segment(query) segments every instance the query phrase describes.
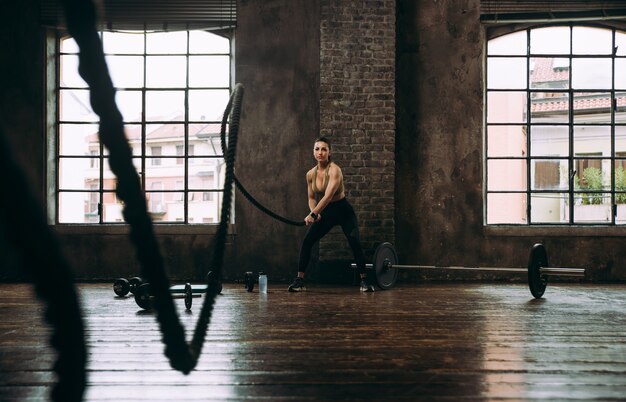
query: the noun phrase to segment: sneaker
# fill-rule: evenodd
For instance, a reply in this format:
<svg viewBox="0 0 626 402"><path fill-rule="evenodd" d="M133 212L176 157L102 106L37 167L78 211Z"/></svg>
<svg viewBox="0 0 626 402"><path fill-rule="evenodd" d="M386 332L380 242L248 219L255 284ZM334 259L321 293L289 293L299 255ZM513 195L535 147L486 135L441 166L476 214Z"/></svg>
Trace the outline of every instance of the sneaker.
<svg viewBox="0 0 626 402"><path fill-rule="evenodd" d="M367 281L366 279L362 279L361 282L360 287L360 291L365 292L374 292L375 290L374 286Z"/></svg>
<svg viewBox="0 0 626 402"><path fill-rule="evenodd" d="M288 288L289 293L290 292L294 292L305 291L306 289L305 285L304 284L304 279L299 277L296 277L293 282Z"/></svg>

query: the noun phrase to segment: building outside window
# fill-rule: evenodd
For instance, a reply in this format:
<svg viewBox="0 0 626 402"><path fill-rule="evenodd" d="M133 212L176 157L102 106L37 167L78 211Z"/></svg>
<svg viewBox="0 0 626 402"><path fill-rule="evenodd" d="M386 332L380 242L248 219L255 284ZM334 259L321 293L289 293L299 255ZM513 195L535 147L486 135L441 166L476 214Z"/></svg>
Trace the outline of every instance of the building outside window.
<svg viewBox="0 0 626 402"><path fill-rule="evenodd" d="M229 98L231 86L231 48L229 39L210 32L201 30L168 32L134 31L100 32L109 72L116 90L116 102L124 119L125 133L132 150L133 160L146 195L148 208L154 220L163 223L218 222L221 207L224 163L219 137L222 115ZM99 140L98 116L91 109L87 85L78 74L78 47L70 36L57 37L56 65L58 69L55 91L57 102L48 112L59 117L51 130L50 160L57 162L51 169L54 194L49 193L55 206L55 224L85 223L106 224L123 222L122 207L115 196L116 180L109 167L107 151ZM219 195L211 200L205 200L192 194L209 192Z"/></svg>
<svg viewBox="0 0 626 402"><path fill-rule="evenodd" d="M531 28L489 39L487 50L486 106L485 132L486 225L579 225L588 224L619 225L626 224L626 176L624 172L626 149L626 33L615 29L593 26L566 25Z"/></svg>

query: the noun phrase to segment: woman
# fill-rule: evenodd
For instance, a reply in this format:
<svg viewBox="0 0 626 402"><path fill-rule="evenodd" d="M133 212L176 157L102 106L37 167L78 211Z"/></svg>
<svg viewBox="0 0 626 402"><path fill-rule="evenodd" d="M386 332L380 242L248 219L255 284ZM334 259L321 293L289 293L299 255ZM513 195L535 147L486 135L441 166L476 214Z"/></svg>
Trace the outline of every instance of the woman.
<svg viewBox="0 0 626 402"><path fill-rule="evenodd" d="M310 227L302 243L299 260L298 275L288 289L290 293L305 290L304 279L305 271L309 261L313 245L331 230L335 225L340 225L352 249L361 279L360 291L373 292L375 288L367 280L365 268L365 259L359 239L359 233L356 215L351 205L346 199L342 172L339 166L331 160L331 146L327 138L321 137L315 141L313 153L318 164L306 173L308 195L308 201L310 212L304 219L306 225Z"/></svg>

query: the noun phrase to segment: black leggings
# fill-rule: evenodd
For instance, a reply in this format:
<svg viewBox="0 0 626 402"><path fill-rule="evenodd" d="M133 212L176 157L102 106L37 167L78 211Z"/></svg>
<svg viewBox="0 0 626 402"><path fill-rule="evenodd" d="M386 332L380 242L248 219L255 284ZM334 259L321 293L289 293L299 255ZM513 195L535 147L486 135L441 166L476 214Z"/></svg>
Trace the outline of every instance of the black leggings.
<svg viewBox="0 0 626 402"><path fill-rule="evenodd" d="M353 252L358 271L361 274L366 273L365 266L365 259L361 245L359 236L359 232L356 215L351 205L346 198L331 203L322 211L320 219L312 224L306 234L301 246L298 271L305 272L309 262L312 247L336 225L340 225L346 237Z"/></svg>

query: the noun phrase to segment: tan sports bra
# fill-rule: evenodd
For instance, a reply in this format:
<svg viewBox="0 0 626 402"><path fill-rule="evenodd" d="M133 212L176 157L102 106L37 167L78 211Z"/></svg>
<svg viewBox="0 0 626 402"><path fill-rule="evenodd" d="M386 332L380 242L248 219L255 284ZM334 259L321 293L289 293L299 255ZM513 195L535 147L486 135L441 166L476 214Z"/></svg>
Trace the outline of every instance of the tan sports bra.
<svg viewBox="0 0 626 402"><path fill-rule="evenodd" d="M326 169L324 173L324 177L323 184L322 188L318 190L316 185L317 179L318 166L317 165L314 167L312 181L311 185L313 193L324 195L328 185L330 175L329 173L332 162L330 162ZM344 186L343 179L343 175L341 175L339 188L335 194L341 194L345 191Z"/></svg>

